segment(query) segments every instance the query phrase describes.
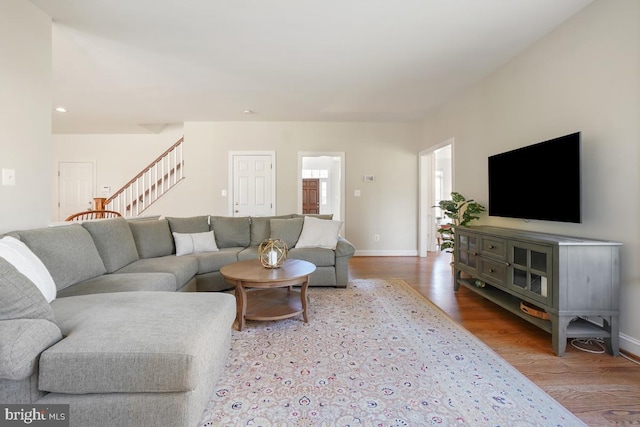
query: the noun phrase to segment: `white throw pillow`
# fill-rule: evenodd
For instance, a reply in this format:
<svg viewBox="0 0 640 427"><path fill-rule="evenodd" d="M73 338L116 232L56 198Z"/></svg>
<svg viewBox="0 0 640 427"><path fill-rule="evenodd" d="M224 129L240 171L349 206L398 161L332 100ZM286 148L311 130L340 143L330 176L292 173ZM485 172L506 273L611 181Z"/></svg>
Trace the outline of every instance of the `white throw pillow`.
<svg viewBox="0 0 640 427"><path fill-rule="evenodd" d="M339 231L342 225L341 221L319 219L311 216L305 216L302 231L298 240L294 248L323 248L335 250L338 242Z"/></svg>
<svg viewBox="0 0 640 427"><path fill-rule="evenodd" d="M210 252L219 251L215 241L214 230L208 232L194 233L172 233L174 238L176 249L176 255L179 256L195 253Z"/></svg>
<svg viewBox="0 0 640 427"><path fill-rule="evenodd" d="M49 303L56 299L57 291L55 283L50 273L40 259L21 241L11 236L6 236L0 240L0 256L13 265L19 272L25 276L35 284Z"/></svg>

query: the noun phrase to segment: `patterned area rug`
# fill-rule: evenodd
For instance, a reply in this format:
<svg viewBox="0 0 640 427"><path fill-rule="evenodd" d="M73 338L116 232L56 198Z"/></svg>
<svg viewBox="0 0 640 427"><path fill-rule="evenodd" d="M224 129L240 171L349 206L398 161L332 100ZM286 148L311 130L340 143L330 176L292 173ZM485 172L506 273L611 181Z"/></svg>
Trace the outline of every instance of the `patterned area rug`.
<svg viewBox="0 0 640 427"><path fill-rule="evenodd" d="M225 373L216 386L199 426L429 426L584 426L582 422L471 334L401 280L353 280L346 289L310 288L310 324L296 318L274 322L248 322L243 332L233 331L231 352Z"/></svg>

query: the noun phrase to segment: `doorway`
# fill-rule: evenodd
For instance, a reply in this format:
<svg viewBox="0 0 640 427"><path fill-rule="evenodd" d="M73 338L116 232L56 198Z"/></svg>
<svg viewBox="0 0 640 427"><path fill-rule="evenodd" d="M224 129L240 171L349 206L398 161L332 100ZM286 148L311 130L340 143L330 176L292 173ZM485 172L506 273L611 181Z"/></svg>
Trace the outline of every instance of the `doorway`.
<svg viewBox="0 0 640 427"><path fill-rule="evenodd" d="M298 152L298 162L298 213L305 213L305 209L309 209L309 203L305 203L305 197L311 195L309 191L305 192L305 180L309 186L313 179L317 182L317 191L315 195L317 199L317 214L332 214L334 220L344 221L345 215L345 185L344 180L345 156L344 152Z"/></svg>
<svg viewBox="0 0 640 427"><path fill-rule="evenodd" d="M419 153L419 237L418 248L420 257L426 257L429 252L439 251L437 230L442 222L446 222L446 218L443 218L441 210L437 206L441 200L448 199L453 188L453 150L454 140L452 138Z"/></svg>

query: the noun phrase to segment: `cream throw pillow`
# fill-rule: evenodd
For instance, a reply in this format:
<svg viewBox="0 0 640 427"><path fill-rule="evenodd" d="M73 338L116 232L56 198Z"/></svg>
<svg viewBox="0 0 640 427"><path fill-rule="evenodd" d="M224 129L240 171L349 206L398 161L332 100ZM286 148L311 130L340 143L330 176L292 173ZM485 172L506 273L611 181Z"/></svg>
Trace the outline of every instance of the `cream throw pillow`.
<svg viewBox="0 0 640 427"><path fill-rule="evenodd" d="M51 275L43 263L22 241L10 236L6 236L0 240L0 256L11 264L22 274L34 283L49 303L55 299L57 294L56 286Z"/></svg>
<svg viewBox="0 0 640 427"><path fill-rule="evenodd" d="M214 230L208 232L194 233L172 233L173 235L176 248L176 255L179 256L197 253L219 251L215 241Z"/></svg>
<svg viewBox="0 0 640 427"><path fill-rule="evenodd" d="M342 225L341 221L319 219L314 217L305 216L302 231L298 240L294 248L322 248L335 250L337 245L339 235L339 231Z"/></svg>

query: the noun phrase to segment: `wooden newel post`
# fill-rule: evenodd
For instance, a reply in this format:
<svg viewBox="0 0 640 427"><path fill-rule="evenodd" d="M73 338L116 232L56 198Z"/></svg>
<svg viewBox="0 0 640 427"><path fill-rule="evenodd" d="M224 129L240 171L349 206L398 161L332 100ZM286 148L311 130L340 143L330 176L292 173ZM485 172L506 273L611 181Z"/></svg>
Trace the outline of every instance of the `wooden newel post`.
<svg viewBox="0 0 640 427"><path fill-rule="evenodd" d="M101 197L97 197L93 199L94 201L94 210L100 211L101 210L105 210L106 198Z"/></svg>

